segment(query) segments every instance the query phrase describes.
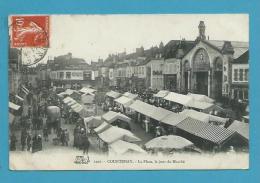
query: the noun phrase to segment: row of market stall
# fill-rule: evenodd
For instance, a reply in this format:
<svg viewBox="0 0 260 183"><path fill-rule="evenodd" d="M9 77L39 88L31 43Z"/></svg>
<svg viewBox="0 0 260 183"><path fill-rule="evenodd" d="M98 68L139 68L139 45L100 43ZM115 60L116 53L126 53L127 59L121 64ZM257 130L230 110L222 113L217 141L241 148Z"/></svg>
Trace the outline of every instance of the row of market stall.
<svg viewBox="0 0 260 183"><path fill-rule="evenodd" d="M181 136L193 142L197 146L205 150L225 150L231 147L231 146L241 150L247 150L249 138L249 125L239 121L233 121L233 125L227 126L229 119L220 117L212 114L209 110L216 109L222 109L215 105L213 100L204 95L192 94L184 95L171 92L160 91L154 96L156 97L175 102L176 103L181 104L187 108L178 113L153 105L149 104L137 99L131 99L122 94L112 91L111 91L106 94L112 100L120 105L124 108L123 112L132 118L136 122L141 124L147 133L155 133L158 127L162 127L166 133L160 133L169 135L172 134ZM196 109L202 109L202 106L206 106L206 103L208 107L203 107L203 110L193 110L194 106L196 105Z"/></svg>
<svg viewBox="0 0 260 183"><path fill-rule="evenodd" d="M90 130L92 134L93 134L97 137L98 141L97 140L98 147L111 155L122 155L145 154L148 152L173 152L179 151L198 152L194 144L190 141L182 137L174 135L161 136L153 139L144 144L141 143L142 139L136 136L130 129L126 129L119 124L128 123L130 127L133 122L128 116L118 112L110 111L101 116L94 116L84 119L85 124L86 128Z"/></svg>

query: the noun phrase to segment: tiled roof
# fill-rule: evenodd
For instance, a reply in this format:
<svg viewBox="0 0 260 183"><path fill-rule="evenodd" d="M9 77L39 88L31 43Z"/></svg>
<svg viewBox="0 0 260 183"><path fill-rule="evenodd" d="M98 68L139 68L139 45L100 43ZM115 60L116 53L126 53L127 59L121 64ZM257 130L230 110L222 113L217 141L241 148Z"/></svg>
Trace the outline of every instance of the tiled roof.
<svg viewBox="0 0 260 183"><path fill-rule="evenodd" d="M241 55L241 56L236 59L233 60L233 64L247 64L249 61L249 51L247 50L246 52Z"/></svg>
<svg viewBox="0 0 260 183"><path fill-rule="evenodd" d="M172 113L161 120L161 122L172 126L176 126L177 125L181 122L187 118L188 118L188 116L180 114L181 113L176 113L172 112Z"/></svg>
<svg viewBox="0 0 260 183"><path fill-rule="evenodd" d="M232 41L231 40L231 44L234 50L234 59L238 58L239 57L249 49L249 44L248 42ZM209 43L214 46L220 50L223 48L225 41L219 40L207 40L203 42Z"/></svg>

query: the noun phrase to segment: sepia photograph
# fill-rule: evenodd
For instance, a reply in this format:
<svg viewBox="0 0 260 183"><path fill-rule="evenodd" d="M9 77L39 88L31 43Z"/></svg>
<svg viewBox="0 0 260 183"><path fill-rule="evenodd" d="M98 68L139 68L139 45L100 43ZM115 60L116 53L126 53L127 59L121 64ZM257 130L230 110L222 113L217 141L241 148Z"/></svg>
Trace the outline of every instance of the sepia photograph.
<svg viewBox="0 0 260 183"><path fill-rule="evenodd" d="M60 15L18 15L8 16L9 40L8 84L9 90L9 169L14 170L161 170L184 169L249 169L249 163L249 20L249 14L148 14Z"/></svg>

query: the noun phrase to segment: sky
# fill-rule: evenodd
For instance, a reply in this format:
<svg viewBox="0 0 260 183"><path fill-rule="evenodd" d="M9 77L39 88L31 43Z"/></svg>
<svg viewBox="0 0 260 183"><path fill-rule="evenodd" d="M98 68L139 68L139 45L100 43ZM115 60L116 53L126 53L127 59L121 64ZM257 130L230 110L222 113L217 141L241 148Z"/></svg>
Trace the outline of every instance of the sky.
<svg viewBox="0 0 260 183"><path fill-rule="evenodd" d="M146 49L158 45L161 41L165 44L171 40L183 38L187 40L195 40L198 35L198 25L200 21L204 21L206 26L206 35L211 40L249 41L249 18L247 14L173 14L168 14L162 15L159 14L155 15L51 15L50 20L50 47L43 61L44 63L49 58L51 58L71 52L73 57L82 58L88 62L93 61L97 61L99 57L105 59L110 54L120 53L125 50L128 54L134 52L136 48L143 46Z"/></svg>

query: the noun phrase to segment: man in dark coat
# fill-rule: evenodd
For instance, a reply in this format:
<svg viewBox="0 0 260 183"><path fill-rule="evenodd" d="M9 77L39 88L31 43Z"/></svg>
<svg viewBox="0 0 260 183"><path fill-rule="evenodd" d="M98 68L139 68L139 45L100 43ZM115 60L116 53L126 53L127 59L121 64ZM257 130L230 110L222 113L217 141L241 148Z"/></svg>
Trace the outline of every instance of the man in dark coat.
<svg viewBox="0 0 260 183"><path fill-rule="evenodd" d="M37 152L37 137L35 134L34 137L32 139L32 153Z"/></svg>
<svg viewBox="0 0 260 183"><path fill-rule="evenodd" d="M21 141L22 151L24 151L26 144L26 139L27 133L25 127L21 132Z"/></svg>
<svg viewBox="0 0 260 183"><path fill-rule="evenodd" d="M42 139L41 135L38 135L37 138L37 150L40 151L42 150Z"/></svg>
<svg viewBox="0 0 260 183"><path fill-rule="evenodd" d="M12 134L10 140L10 149L11 151L15 151L16 149L16 145L17 139L15 135L16 134Z"/></svg>
<svg viewBox="0 0 260 183"><path fill-rule="evenodd" d="M48 128L46 126L43 130L43 135L45 143L46 142L48 141Z"/></svg>
<svg viewBox="0 0 260 183"><path fill-rule="evenodd" d="M83 154L88 154L89 147L90 143L86 134L84 134L82 138L82 144Z"/></svg>
<svg viewBox="0 0 260 183"><path fill-rule="evenodd" d="M63 130L62 129L60 135L60 139L63 147L64 146L65 146L66 137L65 136L65 131Z"/></svg>
<svg viewBox="0 0 260 183"><path fill-rule="evenodd" d="M31 147L31 139L32 141L31 136L28 132L26 140L27 146L27 151L30 151Z"/></svg>

